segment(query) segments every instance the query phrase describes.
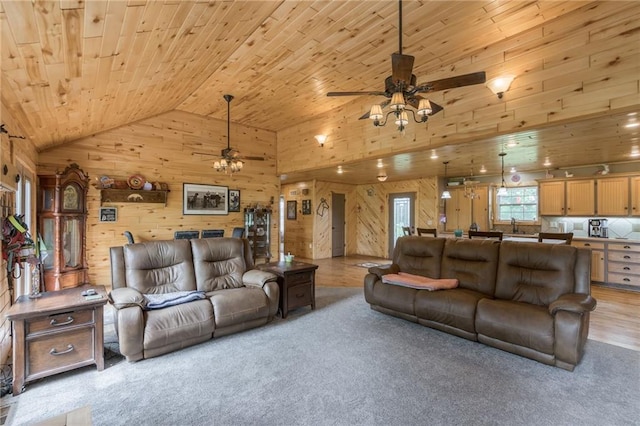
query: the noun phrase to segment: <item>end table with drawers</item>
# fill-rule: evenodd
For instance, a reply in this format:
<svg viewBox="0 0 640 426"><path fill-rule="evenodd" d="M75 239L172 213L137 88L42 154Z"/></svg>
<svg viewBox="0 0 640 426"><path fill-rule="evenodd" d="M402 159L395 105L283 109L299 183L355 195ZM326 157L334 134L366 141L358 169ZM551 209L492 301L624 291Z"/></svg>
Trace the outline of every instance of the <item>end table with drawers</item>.
<svg viewBox="0 0 640 426"><path fill-rule="evenodd" d="M95 364L100 372L104 367L103 307L107 302L107 295L104 286L84 286L42 293L39 298L31 298L27 295L21 296L5 315L13 324L13 396L23 392L24 383L62 372L89 365ZM81 292L92 288L96 294L84 296Z"/></svg>
<svg viewBox="0 0 640 426"><path fill-rule="evenodd" d="M282 318L286 318L289 311L296 308L310 305L312 310L315 309L315 271L318 267L318 265L296 261L290 262L281 261L257 265L255 266L259 269L273 273L278 276L277 280L280 291L279 307L282 314Z"/></svg>

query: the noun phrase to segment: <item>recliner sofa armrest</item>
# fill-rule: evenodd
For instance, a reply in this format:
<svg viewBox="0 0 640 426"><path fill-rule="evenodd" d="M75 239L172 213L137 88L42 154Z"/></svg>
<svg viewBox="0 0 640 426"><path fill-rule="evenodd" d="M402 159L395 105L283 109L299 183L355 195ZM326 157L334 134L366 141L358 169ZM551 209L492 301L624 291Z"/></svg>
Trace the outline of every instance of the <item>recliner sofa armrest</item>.
<svg viewBox="0 0 640 426"><path fill-rule="evenodd" d="M146 304L146 300L143 294L133 288L125 287L113 289L108 296L109 301L116 309L120 309L130 307L139 307L143 310Z"/></svg>
<svg viewBox="0 0 640 426"><path fill-rule="evenodd" d="M375 275L380 279L381 279L383 275L390 274L396 274L401 271L399 265L395 264L392 264L387 267L372 267L368 269L369 274L373 274Z"/></svg>
<svg viewBox="0 0 640 426"><path fill-rule="evenodd" d="M551 315L554 315L559 310L567 311L581 314L586 312L593 311L596 306L596 300L587 294L575 293L571 294L565 294L550 304L548 309Z"/></svg>
<svg viewBox="0 0 640 426"><path fill-rule="evenodd" d="M278 277L273 273L256 269L252 269L245 272L242 278L244 286L251 286L258 287L262 288L267 282L276 281Z"/></svg>

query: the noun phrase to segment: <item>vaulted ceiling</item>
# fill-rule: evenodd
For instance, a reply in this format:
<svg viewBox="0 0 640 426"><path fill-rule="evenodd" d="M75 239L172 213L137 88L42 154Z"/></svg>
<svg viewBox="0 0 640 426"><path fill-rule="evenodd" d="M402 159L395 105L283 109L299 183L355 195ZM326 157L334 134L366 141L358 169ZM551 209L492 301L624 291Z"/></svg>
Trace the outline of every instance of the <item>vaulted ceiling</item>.
<svg viewBox="0 0 640 426"><path fill-rule="evenodd" d="M390 54L398 50L398 3L394 1L172 1L121 0L103 1L64 0L48 1L1 1L0 6L1 34L1 99L5 109L21 127L10 131L30 138L39 151L174 109L225 120L227 109L221 94L233 93L233 122L278 132L348 104L352 97L326 97L328 91L384 90L384 77L390 74ZM457 75L456 64L471 54L508 38L517 41L519 34L592 3L575 1L405 1L403 5L403 51L416 57L414 71L419 83ZM540 129L550 137L573 130L583 137L579 145L586 164L629 160L627 151L617 147L635 136L621 133L621 124L633 107L614 115L588 116L568 130L565 123ZM486 138L473 148L448 147L451 155L461 156L459 173L465 173L473 156L481 152ZM605 159L597 149L604 141L612 145ZM530 131L515 135L526 146ZM534 151L540 143L537 137L527 149ZM476 90L488 90L482 84ZM597 151L589 158L590 149Z"/></svg>

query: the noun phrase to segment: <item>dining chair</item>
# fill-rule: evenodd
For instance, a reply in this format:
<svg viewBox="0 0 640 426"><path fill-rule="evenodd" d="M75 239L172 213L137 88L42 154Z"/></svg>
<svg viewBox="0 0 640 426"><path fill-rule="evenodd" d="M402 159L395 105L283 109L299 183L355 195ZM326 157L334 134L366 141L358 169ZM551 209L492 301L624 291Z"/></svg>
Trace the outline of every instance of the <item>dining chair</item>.
<svg viewBox="0 0 640 426"><path fill-rule="evenodd" d="M416 228L417 232L419 236L428 235L426 236L432 235L433 237L437 237L437 229L435 228Z"/></svg>
<svg viewBox="0 0 640 426"><path fill-rule="evenodd" d="M565 244L570 245L572 241L573 235L573 233L546 233L540 232L538 235L538 242L544 242L544 240L564 240Z"/></svg>
<svg viewBox="0 0 640 426"><path fill-rule="evenodd" d="M124 231L123 234L126 238L128 242L128 244L133 244L135 243L134 238L131 232L129 231Z"/></svg>
<svg viewBox="0 0 640 426"><path fill-rule="evenodd" d="M408 227L402 227L403 232L405 236L409 236L412 235L411 228L411 227L406 226Z"/></svg>
<svg viewBox="0 0 640 426"><path fill-rule="evenodd" d="M503 232L499 231L471 231L471 229L468 233L469 238L472 239L473 237L486 238L498 238L501 242L503 238Z"/></svg>
<svg viewBox="0 0 640 426"><path fill-rule="evenodd" d="M243 227L234 227L232 231L232 237L235 238L243 238L245 230L245 228Z"/></svg>
<svg viewBox="0 0 640 426"><path fill-rule="evenodd" d="M199 238L200 232L196 230L192 231L175 231L174 234L174 239L195 239Z"/></svg>
<svg viewBox="0 0 640 426"><path fill-rule="evenodd" d="M211 230L202 230L201 238L219 238L224 237L224 230L222 229L213 229Z"/></svg>

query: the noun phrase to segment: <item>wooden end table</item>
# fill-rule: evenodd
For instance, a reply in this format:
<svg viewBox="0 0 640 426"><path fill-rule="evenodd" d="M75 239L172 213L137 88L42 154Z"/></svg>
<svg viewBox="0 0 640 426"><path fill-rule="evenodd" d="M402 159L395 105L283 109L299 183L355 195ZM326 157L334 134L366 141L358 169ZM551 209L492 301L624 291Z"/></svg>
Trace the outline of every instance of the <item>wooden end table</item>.
<svg viewBox="0 0 640 426"><path fill-rule="evenodd" d="M318 265L295 261L289 263L281 261L257 265L257 268L276 274L278 277L277 281L280 289L279 307L282 314L282 318L286 318L289 311L296 308L304 306L311 305L311 310L315 309L315 271L318 267Z"/></svg>
<svg viewBox="0 0 640 426"><path fill-rule="evenodd" d="M95 363L99 371L104 369L103 336L103 307L107 301L105 286L86 286L41 293L41 297L32 299L27 295L21 296L5 315L13 324L13 395L19 395L24 389L24 383ZM100 297L83 296L81 292L93 288Z"/></svg>

